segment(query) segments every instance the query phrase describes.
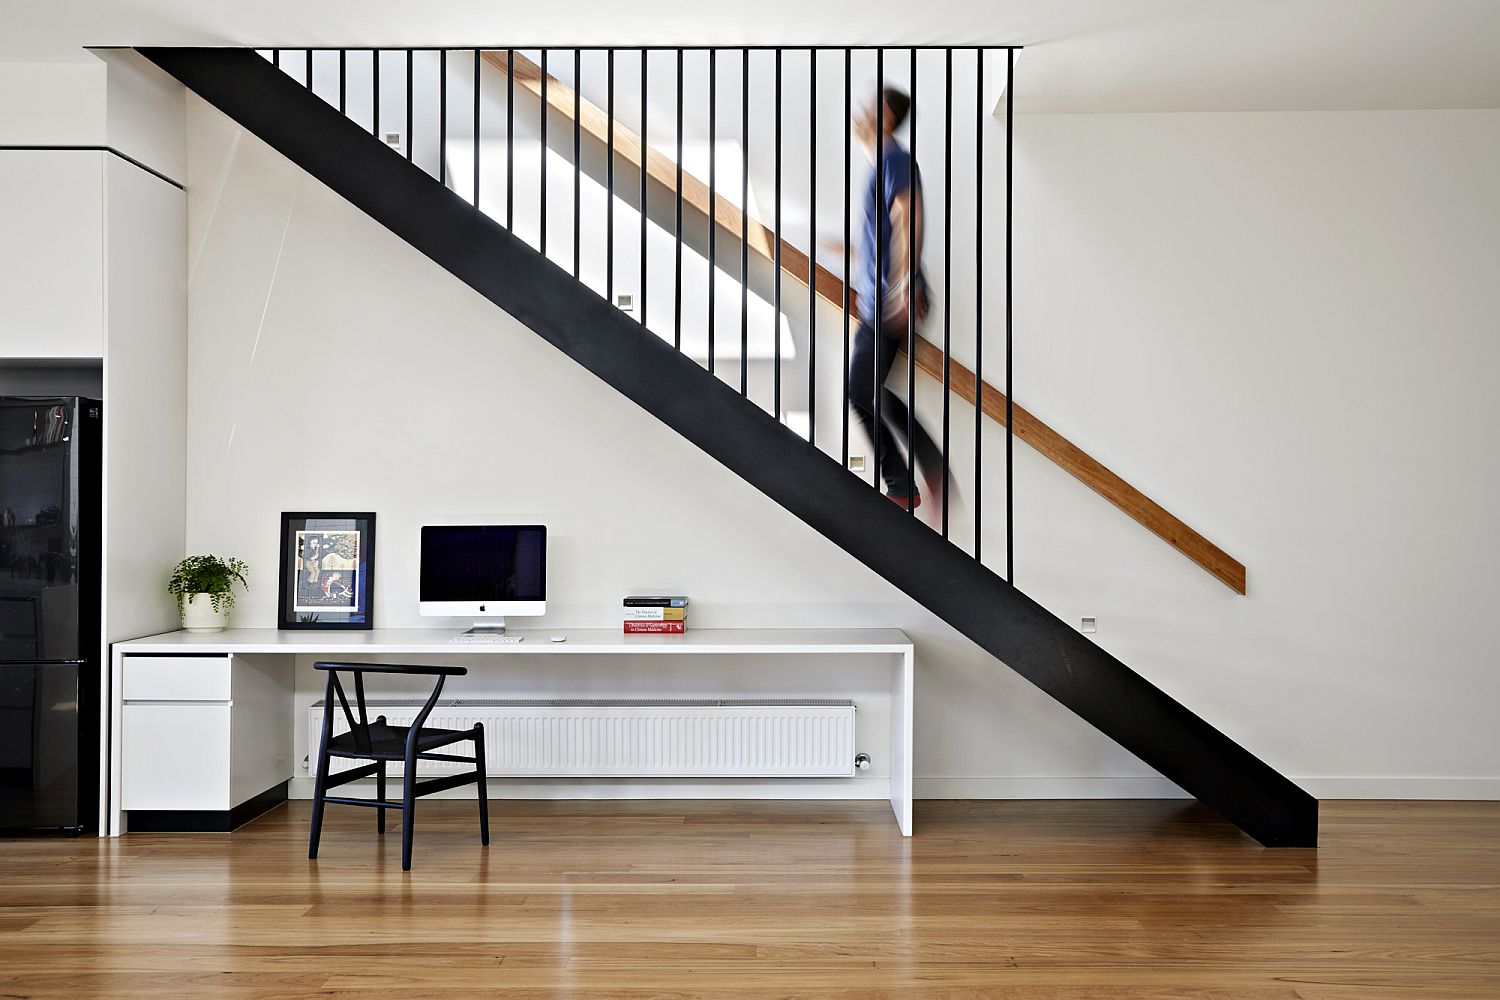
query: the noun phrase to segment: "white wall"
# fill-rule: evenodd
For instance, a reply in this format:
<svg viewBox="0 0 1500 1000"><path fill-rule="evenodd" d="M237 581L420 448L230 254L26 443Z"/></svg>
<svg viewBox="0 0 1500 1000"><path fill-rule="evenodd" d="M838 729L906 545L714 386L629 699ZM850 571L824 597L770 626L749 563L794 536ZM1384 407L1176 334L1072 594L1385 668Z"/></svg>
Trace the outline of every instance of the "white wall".
<svg viewBox="0 0 1500 1000"><path fill-rule="evenodd" d="M186 174L184 137L185 89L177 81L132 50L104 50L97 53L107 68L106 109L106 138L111 147L179 183Z"/></svg>
<svg viewBox="0 0 1500 1000"><path fill-rule="evenodd" d="M1499 751L1483 711L1500 691L1472 625L1495 595L1480 562L1497 544L1483 499L1498 470L1488 440L1497 415L1478 380L1496 361L1487 236L1500 218L1491 164L1500 148L1496 112L1025 117L1017 133L1017 393L1040 415L1248 563L1251 595L1236 596L1058 470L1017 446L1018 583L1065 617L1097 615L1102 644L1279 768L1323 794L1497 795ZM236 614L241 625L274 621L277 516L282 509L375 509L381 513L377 622L414 625L415 525L428 516L542 516L556 526L557 595L549 626L610 625L620 593L639 586L678 586L693 594L695 625L896 624L919 642L919 794L1159 793L1161 781L864 569L202 104L190 98L191 362L188 547L243 556L255 567L255 587Z"/></svg>
<svg viewBox="0 0 1500 1000"><path fill-rule="evenodd" d="M97 150L0 149L0 268L0 359L96 359L102 356L104 317L104 153Z"/></svg>
<svg viewBox="0 0 1500 1000"><path fill-rule="evenodd" d="M378 514L376 625L415 626L416 527L426 519L450 517L543 518L552 527L552 592L545 627L613 626L622 594L644 587L681 588L692 595L694 627L777 625L897 625L919 642L918 752L928 777L979 777L985 790L1028 791L1040 776L1079 776L1068 788L1081 792L1163 791L1165 784L853 560L212 110L189 98L190 386L188 548L247 558L253 585L233 616L240 626L274 625L278 518L282 510L374 509ZM953 732L952 705L985 705L982 724ZM624 693L684 679L648 670L628 678ZM581 673L566 680L570 690L601 692L602 683ZM741 682L708 672L698 683L713 692ZM509 676L505 682L526 689L548 678ZM960 787L929 782L928 793Z"/></svg>
<svg viewBox="0 0 1500 1000"><path fill-rule="evenodd" d="M1018 583L1065 617L1099 614L1101 643L1323 794L1500 794L1500 736L1491 722L1500 684L1484 623L1498 594L1490 562L1500 543L1491 497L1500 481L1500 456L1493 444L1500 408L1489 378L1500 362L1495 237L1500 228L1500 111L1026 117L1018 124L1017 392L1039 415L1246 563L1250 595L1239 599L1095 499L1051 488L1056 471L1017 461Z"/></svg>
<svg viewBox="0 0 1500 1000"><path fill-rule="evenodd" d="M64 146L102 144L106 130L105 67L95 59L76 63L22 62L0 62L0 145Z"/></svg>

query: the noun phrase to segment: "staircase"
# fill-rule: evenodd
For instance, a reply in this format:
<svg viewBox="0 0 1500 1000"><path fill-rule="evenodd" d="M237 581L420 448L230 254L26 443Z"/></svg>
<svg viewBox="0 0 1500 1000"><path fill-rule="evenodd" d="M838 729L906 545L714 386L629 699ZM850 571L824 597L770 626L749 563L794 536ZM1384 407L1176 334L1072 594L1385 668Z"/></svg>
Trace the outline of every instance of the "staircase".
<svg viewBox="0 0 1500 1000"><path fill-rule="evenodd" d="M1304 791L899 506L890 502L832 457L586 285L530 245L251 49L145 49L143 54L273 148L856 558L1079 716L1266 846L1316 846L1317 802Z"/></svg>

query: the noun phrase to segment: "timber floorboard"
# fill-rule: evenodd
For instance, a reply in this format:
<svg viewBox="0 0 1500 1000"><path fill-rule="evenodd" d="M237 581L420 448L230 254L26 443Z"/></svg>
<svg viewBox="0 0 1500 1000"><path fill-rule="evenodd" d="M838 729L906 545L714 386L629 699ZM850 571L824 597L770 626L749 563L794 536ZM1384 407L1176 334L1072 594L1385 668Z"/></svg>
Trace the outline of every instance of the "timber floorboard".
<svg viewBox="0 0 1500 1000"><path fill-rule="evenodd" d="M918 802L916 838L900 838L885 803L492 801L492 846L480 847L473 802L440 800L419 805L413 872L400 871L398 831L379 838L370 812L330 806L319 861L306 860L307 802L283 805L233 834L136 834L118 839L0 839L0 997L185 998L399 997L404 998L891 998L1057 1000L1363 1000L1500 998L1500 802L1324 802L1320 850L1264 850L1196 804L1182 801L1052 801Z"/></svg>

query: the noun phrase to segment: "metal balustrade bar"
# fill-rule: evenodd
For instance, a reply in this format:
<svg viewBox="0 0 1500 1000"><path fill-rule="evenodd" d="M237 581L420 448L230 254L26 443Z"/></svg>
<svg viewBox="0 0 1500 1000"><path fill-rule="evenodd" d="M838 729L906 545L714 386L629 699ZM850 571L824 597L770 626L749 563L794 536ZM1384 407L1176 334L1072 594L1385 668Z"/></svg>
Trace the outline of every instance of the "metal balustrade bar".
<svg viewBox="0 0 1500 1000"><path fill-rule="evenodd" d="M741 215L740 260L740 304L741 308L740 327L740 394L748 397L748 363L749 341L748 308L749 274L749 185L750 163L749 159L750 141L750 48L742 48L741 96L741 185L740 208Z"/></svg>
<svg viewBox="0 0 1500 1000"><path fill-rule="evenodd" d="M715 338L716 316L715 312L717 224L716 210L717 158L717 50L709 50L708 124L709 146L709 198L707 292L707 367L710 372L715 371Z"/></svg>

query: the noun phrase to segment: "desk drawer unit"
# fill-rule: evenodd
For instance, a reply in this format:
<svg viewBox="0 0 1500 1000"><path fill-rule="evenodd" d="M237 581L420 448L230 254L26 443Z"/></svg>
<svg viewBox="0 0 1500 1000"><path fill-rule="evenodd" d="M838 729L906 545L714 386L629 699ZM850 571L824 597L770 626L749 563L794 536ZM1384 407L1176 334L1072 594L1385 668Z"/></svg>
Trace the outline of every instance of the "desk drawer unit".
<svg viewBox="0 0 1500 1000"><path fill-rule="evenodd" d="M121 663L120 806L129 814L131 830L230 829L284 797L290 769L291 659L226 654L178 656L126 655Z"/></svg>
<svg viewBox="0 0 1500 1000"><path fill-rule="evenodd" d="M231 729L231 658L227 656L199 657L164 657L132 656L125 661L122 679L122 806L128 810L176 810L227 809L230 803L229 772L222 762L228 760Z"/></svg>
<svg viewBox="0 0 1500 1000"><path fill-rule="evenodd" d="M227 656L192 657L182 656L132 656L127 659L123 675L123 699L127 702L213 702L228 703L231 699L231 659Z"/></svg>

